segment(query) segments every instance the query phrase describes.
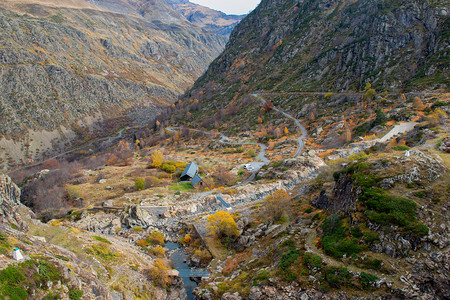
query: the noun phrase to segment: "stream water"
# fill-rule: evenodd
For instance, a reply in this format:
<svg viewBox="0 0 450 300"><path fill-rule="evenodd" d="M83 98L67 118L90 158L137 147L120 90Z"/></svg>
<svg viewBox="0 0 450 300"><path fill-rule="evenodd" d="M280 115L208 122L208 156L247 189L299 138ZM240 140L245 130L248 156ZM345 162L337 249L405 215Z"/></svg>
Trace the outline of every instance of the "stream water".
<svg viewBox="0 0 450 300"><path fill-rule="evenodd" d="M166 242L165 246L171 253L169 259L173 262L174 268L180 272L180 277L182 278L185 288L187 294L188 300L195 300L195 295L194 297L193 290L199 285L195 281L191 279L190 275L197 273L198 274L203 273L203 275L206 275L206 271L202 269L196 269L189 266L186 262L188 258L186 253L184 249L180 247L179 243L171 242Z"/></svg>

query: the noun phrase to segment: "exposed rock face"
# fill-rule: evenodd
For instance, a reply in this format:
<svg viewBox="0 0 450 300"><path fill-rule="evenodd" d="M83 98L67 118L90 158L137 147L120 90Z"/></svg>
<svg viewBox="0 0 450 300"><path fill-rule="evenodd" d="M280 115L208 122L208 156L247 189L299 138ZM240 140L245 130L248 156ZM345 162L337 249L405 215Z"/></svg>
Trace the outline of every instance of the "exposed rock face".
<svg viewBox="0 0 450 300"><path fill-rule="evenodd" d="M21 211L30 214L27 208L20 203L20 190L10 177L5 175L0 175L0 223L7 225L12 225L23 230L27 228L27 224L23 220L21 215Z"/></svg>
<svg viewBox="0 0 450 300"><path fill-rule="evenodd" d="M75 224L77 228L96 233L100 233L104 234L113 235L117 228L121 230L121 224L120 219L118 216L111 214L86 214L82 216L82 219Z"/></svg>
<svg viewBox="0 0 450 300"><path fill-rule="evenodd" d="M441 145L439 146L439 150L449 153L450 153L450 137L447 137L443 139Z"/></svg>
<svg viewBox="0 0 450 300"><path fill-rule="evenodd" d="M138 205L131 205L127 207L126 207L121 217L121 223L125 226L131 228L137 226L144 228L147 228L157 217L149 213Z"/></svg>
<svg viewBox="0 0 450 300"><path fill-rule="evenodd" d="M433 157L418 150L409 150L409 156L403 155L397 158L395 164L404 171L400 174L390 178L383 179L381 186L386 189L392 187L396 183L417 183L423 181L431 182L437 179L446 171L446 167L440 161Z"/></svg>
<svg viewBox="0 0 450 300"><path fill-rule="evenodd" d="M450 275L450 267L449 263L450 253L448 251L439 253L435 252L431 253L423 260L418 262L413 268L413 273L411 280L420 291L420 295L426 294L427 298L432 299L430 298L449 299L450 297L450 284L448 279ZM438 269L442 270L437 273L433 271Z"/></svg>
<svg viewBox="0 0 450 300"><path fill-rule="evenodd" d="M23 160L40 158L43 152L52 148L57 140L64 140L69 145L73 139L87 136L83 126L93 129L95 123L104 124L107 120L120 119L123 125L124 112L135 110L145 112L147 122L159 113L160 108L172 102L202 74L209 64L222 50L226 42L226 37L213 34L195 27L163 1L144 7L141 15L138 8L117 12L106 9L106 2L114 9L120 10L121 1L91 1L95 4L105 4L101 6L90 5L84 1L76 2L82 6L76 7L66 2L53 1L42 2L31 0L18 2L7 0L0 5L0 39L3 45L0 54L0 147L4 148L0 156L0 162L13 164ZM109 126L117 126L110 122Z"/></svg>
<svg viewBox="0 0 450 300"><path fill-rule="evenodd" d="M236 27L224 52L213 62L204 76L197 81L191 93L206 101L223 100L225 94L230 90L238 90L245 85L242 94L247 91L270 90L275 92L340 91L360 91L368 81L376 88L395 91L402 88L413 89L425 87L447 87L449 72L445 59L448 55L448 38L444 37L447 30L448 9L443 2L412 1L396 2L380 0L346 1L316 1L265 0ZM211 100L207 93L200 95L205 89L212 89L217 97ZM227 100L231 100L236 94L230 93Z"/></svg>

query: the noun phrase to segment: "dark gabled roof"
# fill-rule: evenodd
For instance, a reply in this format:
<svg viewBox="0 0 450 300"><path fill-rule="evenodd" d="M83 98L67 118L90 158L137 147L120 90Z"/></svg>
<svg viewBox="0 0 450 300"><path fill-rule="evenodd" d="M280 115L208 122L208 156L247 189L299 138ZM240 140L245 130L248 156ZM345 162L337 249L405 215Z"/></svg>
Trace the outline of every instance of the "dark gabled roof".
<svg viewBox="0 0 450 300"><path fill-rule="evenodd" d="M191 183L194 187L202 181L202 179L199 175L195 175L191 181Z"/></svg>
<svg viewBox="0 0 450 300"><path fill-rule="evenodd" d="M198 169L198 165L192 162L193 163L188 164L184 170L180 177L188 176L192 178L196 175Z"/></svg>

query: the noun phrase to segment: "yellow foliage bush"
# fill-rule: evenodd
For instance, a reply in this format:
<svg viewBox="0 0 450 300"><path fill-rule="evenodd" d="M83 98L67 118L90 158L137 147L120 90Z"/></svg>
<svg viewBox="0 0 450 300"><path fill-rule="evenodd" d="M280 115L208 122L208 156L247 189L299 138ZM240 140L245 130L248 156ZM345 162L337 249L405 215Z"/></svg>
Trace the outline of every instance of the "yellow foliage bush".
<svg viewBox="0 0 450 300"><path fill-rule="evenodd" d="M168 276L168 272L170 269L166 263L163 259L157 258L159 259L155 259L153 266L148 269L144 271L145 274L149 280L154 282L157 285L161 287L166 288L170 285L171 281L170 277Z"/></svg>
<svg viewBox="0 0 450 300"><path fill-rule="evenodd" d="M266 197L264 201L267 213L268 216L272 216L274 220L280 220L286 212L287 207L289 203L290 198L288 194L285 190L278 190L273 193L273 194Z"/></svg>
<svg viewBox="0 0 450 300"><path fill-rule="evenodd" d="M208 232L218 238L227 237L238 237L239 233L236 222L228 212L218 211L213 215L207 216L207 223L208 221L207 228Z"/></svg>
<svg viewBox="0 0 450 300"><path fill-rule="evenodd" d="M164 234L156 230L152 232L147 236L147 240L150 245L163 245L164 243Z"/></svg>
<svg viewBox="0 0 450 300"><path fill-rule="evenodd" d="M151 254L153 254L155 256L163 258L165 255L165 251L163 247L158 245L159 246L154 247L150 249Z"/></svg>
<svg viewBox="0 0 450 300"><path fill-rule="evenodd" d="M190 234L186 234L184 238L181 238L179 242L185 245L189 245L190 241L191 243L192 238Z"/></svg>
<svg viewBox="0 0 450 300"><path fill-rule="evenodd" d="M136 243L137 245L141 247L145 247L149 246L149 242L148 244L147 240L143 239L144 240L138 240Z"/></svg>
<svg viewBox="0 0 450 300"><path fill-rule="evenodd" d="M162 165L164 161L163 155L162 155L161 151L157 150L156 150L151 153L151 159L152 161L151 166L155 167L156 168L160 168Z"/></svg>

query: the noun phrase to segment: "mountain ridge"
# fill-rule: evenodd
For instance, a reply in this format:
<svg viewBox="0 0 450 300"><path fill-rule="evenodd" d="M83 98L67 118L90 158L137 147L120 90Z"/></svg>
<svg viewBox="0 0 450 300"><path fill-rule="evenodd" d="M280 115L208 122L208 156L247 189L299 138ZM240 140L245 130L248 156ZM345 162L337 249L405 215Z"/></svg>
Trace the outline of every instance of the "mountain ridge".
<svg viewBox="0 0 450 300"><path fill-rule="evenodd" d="M176 97L190 87L194 80L204 72L210 62L223 49L227 38L203 30L191 24L180 14L176 12L167 4L161 9L163 15L180 17L175 21L166 22L149 6L147 15L125 14L98 7L84 1L66 1L53 6L51 1L37 1L32 0L19 2L3 1L3 5L17 12L2 9L0 13L0 39L4 42L1 51L0 89L1 147L0 161L3 166L28 163L73 146L73 141L80 141L118 129L145 115L149 121L164 107L175 101ZM117 120L106 125L101 128L109 120ZM75 8L65 8L66 4ZM136 116L127 113L134 111Z"/></svg>
<svg viewBox="0 0 450 300"><path fill-rule="evenodd" d="M445 33L448 29L448 11L443 3L438 1L397 1L393 3L386 1L376 1L368 3L364 1L305 1L265 0L236 27L225 50L210 66L207 72L196 83L193 90L212 82L216 83L215 88L221 91L220 85L235 88L245 85L251 90L281 91L362 91L367 82L371 82L374 87L391 91L397 91L426 88L430 87L448 89L448 38Z"/></svg>

